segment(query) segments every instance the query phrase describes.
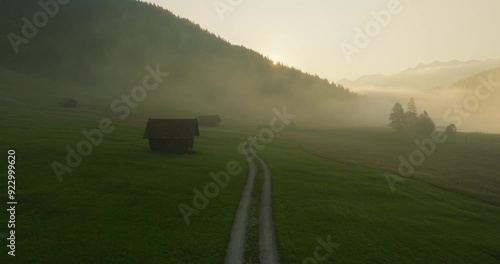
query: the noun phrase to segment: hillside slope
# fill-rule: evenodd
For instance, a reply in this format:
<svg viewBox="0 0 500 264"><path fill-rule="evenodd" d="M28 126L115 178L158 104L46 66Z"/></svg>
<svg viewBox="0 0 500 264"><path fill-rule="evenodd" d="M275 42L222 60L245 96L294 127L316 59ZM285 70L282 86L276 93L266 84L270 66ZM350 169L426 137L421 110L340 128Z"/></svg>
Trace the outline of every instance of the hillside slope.
<svg viewBox="0 0 500 264"><path fill-rule="evenodd" d="M328 120L335 120L334 112L346 109L350 99L355 100L356 96L343 87L283 65L275 65L262 55L240 46L234 46L185 19L180 18L157 6L132 0L73 0L64 5L59 5L59 11L26 43L19 44L17 54L8 38L2 38L0 45L0 74L11 86L3 86L3 92L10 89L9 100L19 103L29 101L28 106L45 100L51 104L60 97L70 96L89 103L102 102L104 107L121 93L128 91L141 82L146 72L144 67L159 65L162 70L170 73L167 89L158 90L150 100L150 106L167 106L195 113L200 112L237 113L244 117L258 117L260 113L269 113L272 108L286 105L295 111L303 112L302 118L323 116ZM23 1L2 1L0 5L0 32L6 37L10 32L22 37L23 16L31 21L35 13L43 10L35 0Z"/></svg>

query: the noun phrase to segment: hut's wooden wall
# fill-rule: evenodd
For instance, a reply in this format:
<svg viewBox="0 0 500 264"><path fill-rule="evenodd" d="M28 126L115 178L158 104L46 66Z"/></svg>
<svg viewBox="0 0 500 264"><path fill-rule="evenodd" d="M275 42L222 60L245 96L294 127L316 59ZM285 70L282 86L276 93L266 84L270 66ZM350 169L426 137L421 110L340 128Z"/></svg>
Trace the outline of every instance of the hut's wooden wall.
<svg viewBox="0 0 500 264"><path fill-rule="evenodd" d="M193 150L194 139L149 139L149 143L151 151L155 152L175 154L187 154L192 152Z"/></svg>

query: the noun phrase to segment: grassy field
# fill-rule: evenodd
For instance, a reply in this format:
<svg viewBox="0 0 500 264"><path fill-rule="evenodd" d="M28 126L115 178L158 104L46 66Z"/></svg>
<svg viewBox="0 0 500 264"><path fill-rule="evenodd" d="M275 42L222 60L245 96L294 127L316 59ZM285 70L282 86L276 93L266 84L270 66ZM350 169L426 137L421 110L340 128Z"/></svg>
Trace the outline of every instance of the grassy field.
<svg viewBox="0 0 500 264"><path fill-rule="evenodd" d="M300 147L290 147L289 141L281 140L268 149L263 154L273 170L274 184L274 200L275 216L280 250L284 263L301 263L304 258L313 256L314 250L318 246L317 237L326 240L329 235L332 241L341 245L332 255L330 259L336 263L498 263L500 259L500 208L484 202L438 188L417 179L411 179L400 185L395 193L391 193L383 176L383 170L340 163L331 159L321 158L306 152Z"/></svg>
<svg viewBox="0 0 500 264"><path fill-rule="evenodd" d="M254 127L227 122L219 129L203 129L195 142L196 155L180 156L155 155L149 152L147 142L141 139L147 116L136 114L125 121L115 123L117 127L79 166L60 183L51 168L52 161L64 162L67 144L74 147L83 137L80 130L96 128L101 118L110 117L107 113L90 110L25 109L2 106L2 122L0 126L0 147L5 156L9 147L17 150L17 256L14 263L68 263L70 258L72 263L222 263L239 199L246 180L245 158L237 152L237 145L258 130ZM384 171L393 167L398 155L412 150L411 140L403 139L395 144L386 131L360 130L291 128L275 136L276 140L259 153L268 163L273 174L273 207L279 249L283 263L302 263L303 258L312 257L318 244L316 238L331 239L340 245L325 263L498 263L500 259L500 208L488 199L498 194L498 164L494 163L496 138L471 134L467 143L451 141L429 159L424 168L426 173L436 170L433 181L419 175L397 186L397 191L391 194L383 176ZM230 160L235 160L244 168L199 214L191 216L189 226L185 223L178 207L181 202L192 206L193 188L201 189L211 181L209 173L224 170ZM248 228L251 240L247 249L247 260L253 260L257 254L255 240L258 227L254 225ZM479 177L464 178L467 171L475 171ZM5 263L7 256L5 248L0 255L0 262ZM6 181L1 181L0 189L5 190ZM2 213L1 222L7 221L7 216ZM5 225L1 224L0 233L5 233ZM261 184L260 174L256 183Z"/></svg>
<svg viewBox="0 0 500 264"><path fill-rule="evenodd" d="M9 147L17 151L17 198L19 204L17 210L17 263L66 263L69 256L73 263L219 263L224 257L233 219L246 178L246 163L236 148L243 138L238 134L202 129L200 138L196 140L196 155L182 156L172 156L156 155L149 152L147 141L142 139L145 119L129 120L125 123L117 124L117 128L70 174L64 175L64 181L60 184L51 167L53 160L63 162L66 155L65 145L75 146L83 137L80 131L85 128L95 128L100 118L81 113L72 113L24 111L3 112L4 120L0 129L1 146L5 156ZM191 225L186 225L178 208L180 202L192 206L193 188L203 189L204 185L211 181L208 173L224 170L230 160L238 160L244 171L231 179L231 183L197 216L191 216ZM0 183L1 190L6 190L6 180ZM0 257L5 260L7 254L4 248ZM2 222L7 223L6 215L2 213ZM0 232L6 233L3 223Z"/></svg>
<svg viewBox="0 0 500 264"><path fill-rule="evenodd" d="M433 155L427 156L423 165L415 167L416 171L412 176L446 190L455 192L500 206L500 147L500 135L496 135L472 133L460 133L450 137L442 144L436 143L436 150ZM401 154L408 161L410 153L419 149L414 140L424 141L427 137L417 136L399 136L385 129L323 129L306 129L294 129L283 135L288 140L288 144L296 145L306 152L321 158L330 159L349 164L366 166L396 173L400 162L398 158Z"/></svg>

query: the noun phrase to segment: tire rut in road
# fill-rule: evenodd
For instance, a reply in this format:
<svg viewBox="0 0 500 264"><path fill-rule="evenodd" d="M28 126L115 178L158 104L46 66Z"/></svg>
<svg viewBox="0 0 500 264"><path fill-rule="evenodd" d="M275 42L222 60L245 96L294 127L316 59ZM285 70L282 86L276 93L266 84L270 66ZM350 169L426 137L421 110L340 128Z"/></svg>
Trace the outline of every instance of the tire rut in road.
<svg viewBox="0 0 500 264"><path fill-rule="evenodd" d="M260 227L260 241L261 263L266 264L272 264L279 263L279 257L276 242L274 226L274 223L272 215L272 189L271 174L270 170L265 161L258 157L257 158L262 166L264 170L264 182L262 192L261 204Z"/></svg>
<svg viewBox="0 0 500 264"><path fill-rule="evenodd" d="M257 167L250 155L245 149L243 152L249 162L249 170L247 182L242 194L233 225L231 236L228 247L226 255L225 264L238 264L243 263L244 256L245 240L245 232L247 227L247 223L250 205L254 182L257 171Z"/></svg>

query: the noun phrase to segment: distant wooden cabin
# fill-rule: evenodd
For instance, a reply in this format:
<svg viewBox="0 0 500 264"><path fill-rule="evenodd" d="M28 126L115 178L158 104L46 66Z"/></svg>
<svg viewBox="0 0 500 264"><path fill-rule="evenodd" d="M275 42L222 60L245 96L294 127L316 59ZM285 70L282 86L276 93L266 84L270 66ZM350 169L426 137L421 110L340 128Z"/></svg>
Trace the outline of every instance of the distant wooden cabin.
<svg viewBox="0 0 500 264"><path fill-rule="evenodd" d="M152 152L175 154L189 154L193 152L194 138L195 136L199 136L198 119L149 119L145 130L143 138L148 139L150 148Z"/></svg>
<svg viewBox="0 0 500 264"><path fill-rule="evenodd" d="M219 127L221 122L221 119L219 115L207 115L203 116L199 116L198 119L198 123L200 126L213 127Z"/></svg>
<svg viewBox="0 0 500 264"><path fill-rule="evenodd" d="M78 104L78 103L75 99L69 98L63 98L65 99L61 99L58 103L58 106L64 108L76 108Z"/></svg>

